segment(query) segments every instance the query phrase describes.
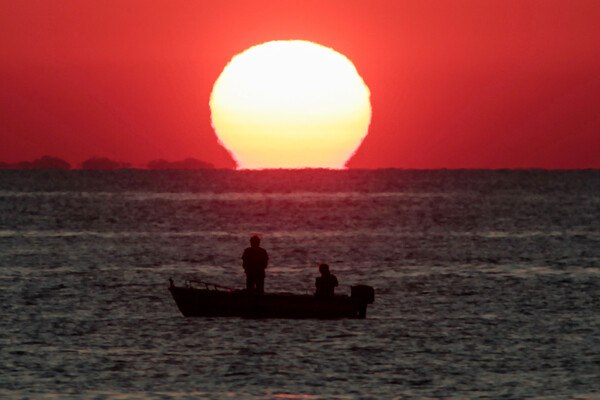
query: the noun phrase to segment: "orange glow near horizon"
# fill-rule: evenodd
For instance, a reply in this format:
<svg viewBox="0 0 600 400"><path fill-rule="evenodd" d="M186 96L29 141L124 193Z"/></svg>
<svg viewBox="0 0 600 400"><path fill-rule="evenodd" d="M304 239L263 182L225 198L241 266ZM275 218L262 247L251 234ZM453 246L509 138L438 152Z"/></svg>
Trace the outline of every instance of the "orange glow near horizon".
<svg viewBox="0 0 600 400"><path fill-rule="evenodd" d="M240 169L289 168L323 168L342 169L360 145L367 133L371 118L370 92L351 61L341 54L331 49L311 42L295 40L291 41L274 41L255 46L235 56L225 68L214 85L210 100L212 124L222 145L231 153Z"/></svg>

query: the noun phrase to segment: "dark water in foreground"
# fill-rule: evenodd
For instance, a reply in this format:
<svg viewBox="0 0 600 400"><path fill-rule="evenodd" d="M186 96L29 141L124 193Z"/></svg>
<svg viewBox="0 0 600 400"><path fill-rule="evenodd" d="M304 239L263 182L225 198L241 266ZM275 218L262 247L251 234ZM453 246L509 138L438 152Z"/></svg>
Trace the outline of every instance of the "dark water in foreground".
<svg viewBox="0 0 600 400"><path fill-rule="evenodd" d="M600 171L378 171L165 172L155 171L0 171L0 398L164 399L175 398L239 399L544 398L600 398ZM266 285L268 291L312 292L318 262L327 261L342 283L338 291L348 293L350 284L365 283L376 287L376 303L370 306L367 320L253 320L232 318L184 319L166 290L169 276L179 283L191 278L202 278L238 288L244 284L239 257L251 234L260 233L271 256Z"/></svg>

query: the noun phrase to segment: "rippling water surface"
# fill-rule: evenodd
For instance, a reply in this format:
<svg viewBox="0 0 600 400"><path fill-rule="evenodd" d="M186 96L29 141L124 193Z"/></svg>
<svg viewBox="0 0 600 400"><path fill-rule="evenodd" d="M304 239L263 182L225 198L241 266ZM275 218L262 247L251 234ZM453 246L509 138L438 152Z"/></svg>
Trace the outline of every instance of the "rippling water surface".
<svg viewBox="0 0 600 400"><path fill-rule="evenodd" d="M591 171L223 171L4 171L0 175L0 398L53 398L111 399L133 398L284 399L491 398L600 398L600 171ZM349 293L350 284L363 283L376 287L376 297L365 320L260 320L229 318L183 318L167 291L169 276L177 282L201 278L232 287L244 286L240 257L252 233L260 233L271 258L266 280L266 291L312 292L319 261L328 262L340 281L339 292Z"/></svg>

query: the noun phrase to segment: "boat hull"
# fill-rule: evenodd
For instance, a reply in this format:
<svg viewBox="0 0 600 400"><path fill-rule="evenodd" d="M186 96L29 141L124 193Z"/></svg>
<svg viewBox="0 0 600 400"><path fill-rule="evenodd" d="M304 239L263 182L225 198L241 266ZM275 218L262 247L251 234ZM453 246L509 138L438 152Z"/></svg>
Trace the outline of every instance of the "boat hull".
<svg viewBox="0 0 600 400"><path fill-rule="evenodd" d="M309 295L302 295L287 293L276 293L256 294L243 291L229 291L200 289L196 288L171 286L169 289L181 313L187 317L236 317L259 318L320 318L325 319L348 318L364 318L366 315L367 301L346 296L336 296L329 298L319 298Z"/></svg>

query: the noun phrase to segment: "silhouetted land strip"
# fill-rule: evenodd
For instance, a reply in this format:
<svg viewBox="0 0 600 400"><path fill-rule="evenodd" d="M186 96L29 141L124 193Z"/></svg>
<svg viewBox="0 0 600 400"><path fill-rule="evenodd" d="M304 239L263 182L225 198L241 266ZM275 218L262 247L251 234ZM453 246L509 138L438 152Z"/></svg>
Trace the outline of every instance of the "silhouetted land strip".
<svg viewBox="0 0 600 400"><path fill-rule="evenodd" d="M62 159L55 157L46 155L42 157L33 161L22 161L15 163L10 163L0 162L0 169L60 169L67 170L71 168L71 164Z"/></svg>
<svg viewBox="0 0 600 400"><path fill-rule="evenodd" d="M21 161L14 163L0 162L0 169L59 169L66 170L71 169L71 164L61 158L46 155L33 161ZM163 159L154 160L147 163L146 169L155 170L193 170L214 169L214 165L210 163L193 158L187 158L181 161L170 161ZM113 160L107 157L93 157L82 162L80 168L86 170L107 170L132 169L132 163ZM135 169L145 169L143 167Z"/></svg>
<svg viewBox="0 0 600 400"><path fill-rule="evenodd" d="M131 168L131 163L123 162L112 160L106 157L94 157L89 159L82 162L81 167L82 169L99 170L114 170L118 169Z"/></svg>
<svg viewBox="0 0 600 400"><path fill-rule="evenodd" d="M182 161L169 161L162 159L155 160L151 161L147 164L147 168L153 170L177 169L186 170L209 169L215 169L213 164L196 159L192 158L187 158Z"/></svg>

